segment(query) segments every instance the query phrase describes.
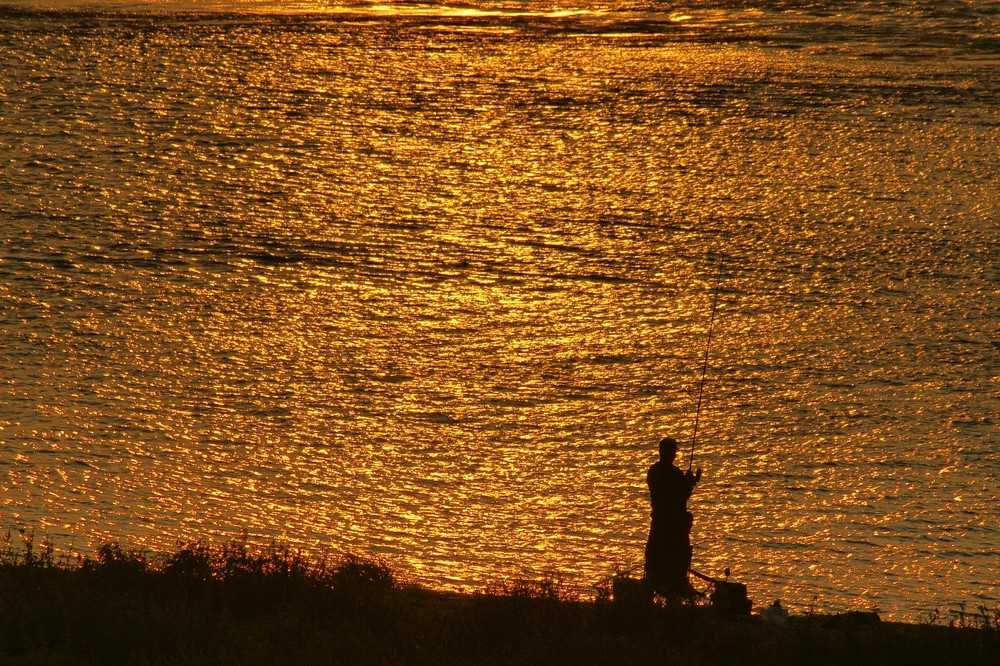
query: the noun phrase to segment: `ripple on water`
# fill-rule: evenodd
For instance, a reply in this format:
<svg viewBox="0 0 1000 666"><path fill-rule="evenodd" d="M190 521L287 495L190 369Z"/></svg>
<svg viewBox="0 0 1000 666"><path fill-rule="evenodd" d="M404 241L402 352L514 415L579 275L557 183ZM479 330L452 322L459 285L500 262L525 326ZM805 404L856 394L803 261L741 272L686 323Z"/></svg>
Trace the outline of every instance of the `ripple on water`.
<svg viewBox="0 0 1000 666"><path fill-rule="evenodd" d="M895 619L969 598L997 602L981 585L996 576L997 519L995 273L988 268L996 242L996 72L984 62L949 57L988 48L982 37L961 43L938 36L914 44L911 15L929 21L926 10L826 15L804 7L777 14L716 5L664 26L625 12L626 30L613 38L592 18L476 17L486 32L464 33L468 17L298 18L118 16L4 17L0 58L19 95L3 146L0 317L7 345L0 366L3 442L14 454L0 457L7 526L38 526L67 543L119 537L158 550L197 537L279 539L307 548L380 552L418 582L439 586L477 585L496 577L561 571L583 586L640 562L648 515L644 476L658 435L691 433L719 261L723 278L695 462L706 474L692 501L696 566L713 575L729 565L758 601L780 597L794 610L879 606Z"/></svg>

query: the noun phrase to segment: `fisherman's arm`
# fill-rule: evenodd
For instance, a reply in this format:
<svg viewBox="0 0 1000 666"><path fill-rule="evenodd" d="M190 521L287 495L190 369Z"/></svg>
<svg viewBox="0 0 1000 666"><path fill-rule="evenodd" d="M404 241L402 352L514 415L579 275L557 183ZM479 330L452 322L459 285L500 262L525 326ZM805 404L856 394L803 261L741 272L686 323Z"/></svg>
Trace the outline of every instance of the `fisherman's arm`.
<svg viewBox="0 0 1000 666"><path fill-rule="evenodd" d="M695 473L689 470L685 473L685 476L693 491L694 486L699 482L702 476L702 469L698 468Z"/></svg>

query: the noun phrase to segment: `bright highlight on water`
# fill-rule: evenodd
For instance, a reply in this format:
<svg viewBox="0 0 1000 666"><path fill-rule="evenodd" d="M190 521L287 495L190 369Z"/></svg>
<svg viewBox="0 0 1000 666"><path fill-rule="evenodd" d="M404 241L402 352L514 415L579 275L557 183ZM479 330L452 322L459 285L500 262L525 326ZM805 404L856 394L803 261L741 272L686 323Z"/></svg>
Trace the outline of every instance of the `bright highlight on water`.
<svg viewBox="0 0 1000 666"><path fill-rule="evenodd" d="M663 435L680 440L682 467L693 432L715 284L721 283L697 437L701 481L690 501L694 568L715 576L728 566L761 605L779 599L791 612L878 608L890 619L918 620L937 607L999 603L998 248L1000 244L1000 10L994 2L743 2L418 5L339 5L316 3L87 3L30 1L0 6L0 332L0 528L33 530L74 551L109 537L158 551L193 537L279 539L312 551L376 552L403 574L434 588L470 588L497 578L559 573L582 587L641 564L650 517L645 475Z"/></svg>

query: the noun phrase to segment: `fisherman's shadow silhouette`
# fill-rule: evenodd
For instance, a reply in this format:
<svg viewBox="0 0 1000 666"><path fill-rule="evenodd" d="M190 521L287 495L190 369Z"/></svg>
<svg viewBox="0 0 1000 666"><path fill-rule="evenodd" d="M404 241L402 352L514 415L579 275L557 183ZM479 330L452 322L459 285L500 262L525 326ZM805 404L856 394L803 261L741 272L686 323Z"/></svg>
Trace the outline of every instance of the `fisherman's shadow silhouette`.
<svg viewBox="0 0 1000 666"><path fill-rule="evenodd" d="M651 508L650 530L644 552L643 578L637 580L627 575L618 575L612 581L613 600L622 608L695 606L707 604L723 616L749 616L753 607L744 584L729 581L729 569L725 569L725 579L712 578L691 569L693 551L690 539L694 516L687 510L687 502L702 476L702 469L682 471L674 465L678 451L678 445L675 439L667 437L659 441L659 458L649 469L647 476ZM702 592L692 585L689 573L708 584L708 588Z"/></svg>
<svg viewBox="0 0 1000 666"><path fill-rule="evenodd" d="M673 464L677 455L678 445L675 439L667 437L659 441L659 458L650 468L647 474L647 483L650 495L651 515L650 529L644 552L644 580L655 594L669 601L697 598L698 593L687 578L692 559L692 547L690 541L690 532L693 525L693 516L687 509L687 502L702 475L700 470L683 472Z"/></svg>

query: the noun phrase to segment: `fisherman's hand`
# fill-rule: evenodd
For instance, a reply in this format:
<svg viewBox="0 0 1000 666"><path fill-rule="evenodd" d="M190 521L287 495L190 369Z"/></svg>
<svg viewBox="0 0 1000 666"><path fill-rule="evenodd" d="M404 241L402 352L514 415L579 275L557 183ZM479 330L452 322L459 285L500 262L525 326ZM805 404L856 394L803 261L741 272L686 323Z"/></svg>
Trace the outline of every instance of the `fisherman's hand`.
<svg viewBox="0 0 1000 666"><path fill-rule="evenodd" d="M696 470L695 477L695 483L699 482L702 476L702 470L703 469L699 468Z"/></svg>

